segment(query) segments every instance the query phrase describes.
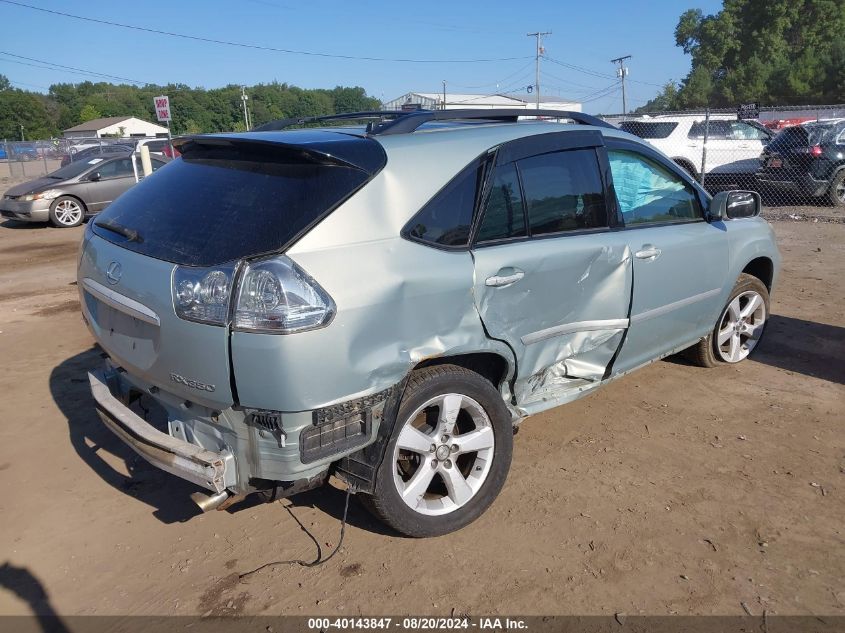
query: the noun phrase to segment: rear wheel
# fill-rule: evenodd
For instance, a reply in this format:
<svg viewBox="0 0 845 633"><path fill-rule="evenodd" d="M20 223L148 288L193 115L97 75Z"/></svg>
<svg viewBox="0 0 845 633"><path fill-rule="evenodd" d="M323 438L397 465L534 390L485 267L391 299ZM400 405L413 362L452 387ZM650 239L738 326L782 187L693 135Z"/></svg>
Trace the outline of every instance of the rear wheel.
<svg viewBox="0 0 845 633"><path fill-rule="evenodd" d="M53 201L50 208L49 218L51 223L55 226L61 228L67 228L76 226L82 223L85 214L82 202L75 198L68 196L60 196Z"/></svg>
<svg viewBox="0 0 845 633"><path fill-rule="evenodd" d="M703 367L714 367L721 363L735 364L747 358L760 341L769 315L769 297L767 288L759 279L743 272L739 278L714 328L709 335L694 346L685 351L691 361Z"/></svg>
<svg viewBox="0 0 845 633"><path fill-rule="evenodd" d="M829 202L836 207L845 207L845 168L836 174L832 180L828 193Z"/></svg>
<svg viewBox="0 0 845 633"><path fill-rule="evenodd" d="M441 535L460 529L475 520L492 504L502 487L508 472L512 455L513 429L509 412L496 389L478 374L458 366L440 365L415 372L408 384L398 414L395 428L384 459L378 471L373 496L364 497L364 502L373 514L398 531L411 537L425 537Z"/></svg>

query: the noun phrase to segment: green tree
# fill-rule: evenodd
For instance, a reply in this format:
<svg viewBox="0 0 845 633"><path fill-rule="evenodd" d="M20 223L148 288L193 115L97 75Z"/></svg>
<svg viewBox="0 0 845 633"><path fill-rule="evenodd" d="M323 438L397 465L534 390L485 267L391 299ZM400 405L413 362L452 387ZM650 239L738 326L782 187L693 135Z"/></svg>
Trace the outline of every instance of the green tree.
<svg viewBox="0 0 845 633"><path fill-rule="evenodd" d="M92 105L89 104L84 106L80 109L79 118L82 123L95 119L102 118L103 115Z"/></svg>
<svg viewBox="0 0 845 633"><path fill-rule="evenodd" d="M11 84L8 78L4 75L0 73L0 91L11 90Z"/></svg>
<svg viewBox="0 0 845 633"><path fill-rule="evenodd" d="M757 101L767 104L796 104L841 103L845 97L845 0L724 0L722 10L714 15L704 15L700 9L690 9L681 15L675 30L675 41L691 59L691 70L674 96L663 92L654 100L671 108L700 107L730 107L744 101Z"/></svg>

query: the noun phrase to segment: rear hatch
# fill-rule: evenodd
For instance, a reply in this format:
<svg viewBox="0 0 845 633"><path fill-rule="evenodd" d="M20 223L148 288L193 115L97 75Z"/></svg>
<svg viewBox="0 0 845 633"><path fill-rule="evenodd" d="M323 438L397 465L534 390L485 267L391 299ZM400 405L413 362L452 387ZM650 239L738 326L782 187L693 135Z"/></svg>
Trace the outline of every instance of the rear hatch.
<svg viewBox="0 0 845 633"><path fill-rule="evenodd" d="M93 334L106 352L131 374L149 384L212 408L226 408L236 401L230 367L228 319L220 326L185 320L175 314L171 282L177 266L200 270L215 266L235 271L241 261L271 253L280 253L366 183L383 167L386 160L381 146L373 140L343 133L316 130L187 138L178 142L183 155L118 198L106 211L90 222L78 275L84 311Z"/></svg>

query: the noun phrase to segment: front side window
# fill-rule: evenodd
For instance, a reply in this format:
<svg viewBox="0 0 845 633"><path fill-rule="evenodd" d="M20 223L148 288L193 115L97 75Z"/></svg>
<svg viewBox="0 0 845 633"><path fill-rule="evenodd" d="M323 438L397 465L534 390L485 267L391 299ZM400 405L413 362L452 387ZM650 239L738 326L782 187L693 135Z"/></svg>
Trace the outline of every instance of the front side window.
<svg viewBox="0 0 845 633"><path fill-rule="evenodd" d="M103 164L97 171L102 179L134 176L134 172L131 161L128 157L124 159L114 160Z"/></svg>
<svg viewBox="0 0 845 633"><path fill-rule="evenodd" d="M518 162L523 184L531 236L583 229L607 227L607 212L596 152L592 149L580 149L545 154L524 159Z"/></svg>
<svg viewBox="0 0 845 633"><path fill-rule="evenodd" d="M475 206L476 196L483 173L481 160L476 160L464 169L426 204L406 226L407 235L413 239L441 246L458 247L467 245Z"/></svg>
<svg viewBox="0 0 845 633"><path fill-rule="evenodd" d="M674 222L686 222L701 219L699 203L694 189L680 177L657 163L637 153L611 149L608 154L614 186L622 215L626 226L635 225Z"/></svg>
<svg viewBox="0 0 845 633"><path fill-rule="evenodd" d="M493 179L478 232L477 237L478 243L525 236L526 231L523 204L517 171L514 162L498 167L493 174Z"/></svg>

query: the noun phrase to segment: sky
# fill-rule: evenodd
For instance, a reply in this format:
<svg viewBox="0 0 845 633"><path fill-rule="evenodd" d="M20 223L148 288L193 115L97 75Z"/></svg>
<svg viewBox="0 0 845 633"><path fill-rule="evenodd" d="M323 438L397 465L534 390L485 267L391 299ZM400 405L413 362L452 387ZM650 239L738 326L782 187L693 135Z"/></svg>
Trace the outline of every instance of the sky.
<svg viewBox="0 0 845 633"><path fill-rule="evenodd" d="M525 34L537 31L552 31L543 41L547 58L541 61L541 93L583 102L585 112L621 113L621 92L611 59L630 54L627 93L629 110L644 104L669 80L681 80L689 71L689 58L674 43L674 29L681 13L691 7L713 14L721 8L720 0L624 0L506 2L501 0L404 2L317 0L144 0L14 0L44 9L143 28L247 45L339 56L331 57L234 46L117 27L34 10L0 0L0 70L16 87L46 92L51 83L108 80L80 70L157 84L178 83L209 88L232 84L250 85L278 81L310 89L360 85L372 96L386 102L409 92L440 92L445 79L448 92L482 94L523 92L534 80L535 39Z"/></svg>

